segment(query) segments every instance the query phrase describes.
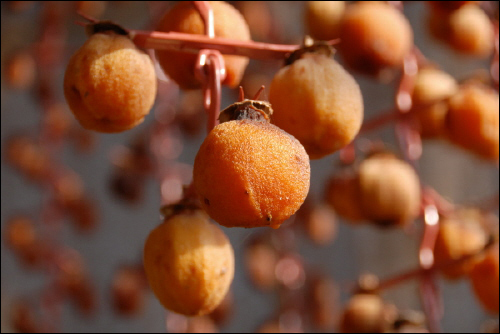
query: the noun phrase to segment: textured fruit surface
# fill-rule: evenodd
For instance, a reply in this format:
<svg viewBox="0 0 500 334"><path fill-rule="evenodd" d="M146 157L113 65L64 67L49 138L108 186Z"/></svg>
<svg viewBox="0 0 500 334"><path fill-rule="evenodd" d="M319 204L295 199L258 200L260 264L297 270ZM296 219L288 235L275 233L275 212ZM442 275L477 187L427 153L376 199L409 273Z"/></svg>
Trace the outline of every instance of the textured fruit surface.
<svg viewBox="0 0 500 334"><path fill-rule="evenodd" d="M164 307L172 311L186 315L193 316L206 314L215 309L224 298L234 277L234 254L233 249L227 237L217 225L210 223L206 214L199 210L194 212L188 212L175 215L166 220L149 234L144 247L144 267L151 288Z"/></svg>
<svg viewBox="0 0 500 334"><path fill-rule="evenodd" d="M418 124L421 135L425 138L431 138L446 135L445 122L448 106L446 99L455 94L458 90L458 84L452 76L438 69L432 68L424 68L419 71L415 80L415 85L412 97L413 101L413 110L415 118Z"/></svg>
<svg viewBox="0 0 500 334"><path fill-rule="evenodd" d="M66 70L64 81L64 93L67 101L76 118L84 128L101 132L119 132L127 130L141 123L149 112L155 100L157 85L154 66L149 56L136 48L134 44L128 37L111 33L98 33L91 36L83 46L72 56Z"/></svg>
<svg viewBox="0 0 500 334"><path fill-rule="evenodd" d="M466 211L462 210L456 216L450 219L444 219L440 222L439 231L434 250L435 263L445 263L452 260L456 260L466 255L476 254L486 245L488 237L481 225L482 214L476 210L470 209ZM471 259L452 266L445 266L441 272L449 279L457 279L466 275L470 272L478 258L471 258Z"/></svg>
<svg viewBox="0 0 500 334"><path fill-rule="evenodd" d="M348 6L341 24L340 35L342 42L339 46L339 50L345 62L354 69L364 72L373 74L385 67L398 67L402 65L404 58L410 51L413 44L413 31L408 21L403 14L393 7L381 2L360 2Z"/></svg>
<svg viewBox="0 0 500 334"><path fill-rule="evenodd" d="M491 246L486 252L484 258L476 264L470 274L471 283L475 294L485 309L494 314L499 312L499 247L497 242L496 245Z"/></svg>
<svg viewBox="0 0 500 334"><path fill-rule="evenodd" d="M210 132L201 146L194 162L193 182L202 206L214 220L226 227L246 227L269 226L276 228L300 208L309 190L310 174L309 158L302 145L292 136L273 125L266 122L242 120L225 122L217 126Z"/></svg>
<svg viewBox="0 0 500 334"><path fill-rule="evenodd" d="M454 143L484 158L492 160L497 160L499 156L499 97L497 93L486 87L473 85L462 87L458 93L449 100L449 110L446 121L449 139Z"/></svg>
<svg viewBox="0 0 500 334"><path fill-rule="evenodd" d="M359 181L361 206L365 217L384 226L399 225L404 225L413 219L418 215L420 207L420 184L418 176L411 166L405 162L389 155L379 154L371 157L363 161L359 167Z"/></svg>
<svg viewBox="0 0 500 334"><path fill-rule="evenodd" d="M269 99L274 111L272 118L274 124L296 137L305 148L311 159L317 159L334 152L348 144L358 133L363 120L363 100L359 86L352 76L339 64L334 60L324 55L308 53L290 65L283 68L276 74L271 84Z"/></svg>
<svg viewBox="0 0 500 334"><path fill-rule="evenodd" d="M194 74L194 68L197 55L188 53L162 50L163 51L156 51L157 58L161 66L168 76L174 80L182 89L195 89L201 87L201 83L196 78ZM239 40L250 40L250 35L249 28L243 17L234 7L227 3L222 1L211 1L210 4L212 8L214 17L214 33L216 37L221 37ZM156 30L166 32L172 31L192 34L205 35L205 26L198 12L190 2L184 1L180 1L162 18ZM249 60L245 57L230 55L225 55L224 58L226 73L226 78L222 83L231 87L236 87L240 82Z"/></svg>

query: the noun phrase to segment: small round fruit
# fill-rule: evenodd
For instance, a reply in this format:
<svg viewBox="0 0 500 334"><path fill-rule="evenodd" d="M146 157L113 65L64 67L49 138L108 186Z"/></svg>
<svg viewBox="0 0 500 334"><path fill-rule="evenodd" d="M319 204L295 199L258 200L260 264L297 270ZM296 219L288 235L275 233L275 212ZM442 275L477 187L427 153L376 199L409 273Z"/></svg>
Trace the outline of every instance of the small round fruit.
<svg viewBox="0 0 500 334"><path fill-rule="evenodd" d="M430 12L429 23L430 32L436 38L442 41L461 53L483 58L492 54L494 46L494 28L487 14L478 6L470 4L460 7L459 9L449 12L440 10L435 8Z"/></svg>
<svg viewBox="0 0 500 334"><path fill-rule="evenodd" d="M461 88L457 94L450 99L449 104L449 109L446 121L448 136L451 141L456 144L486 159L493 160L498 160L499 154L499 94L486 86L469 85Z"/></svg>
<svg viewBox="0 0 500 334"><path fill-rule="evenodd" d="M337 214L351 222L357 222L366 219L364 217L359 199L360 194L359 190L358 175L353 171L346 171L332 177L328 182L325 189L325 201L331 206L332 206Z"/></svg>
<svg viewBox="0 0 500 334"><path fill-rule="evenodd" d="M154 66L149 56L138 49L129 37L111 32L93 34L86 42L72 57L66 69L64 81L64 93L71 110L77 119L84 128L101 132L121 132L132 128L141 123L152 107L156 96L157 84Z"/></svg>
<svg viewBox="0 0 500 334"><path fill-rule="evenodd" d="M359 199L363 214L367 219L373 221L382 226L401 226L405 225L418 216L421 202L419 177L414 170L409 164L390 155L386 154L375 154L362 162L359 167L358 176L360 198Z"/></svg>
<svg viewBox="0 0 500 334"><path fill-rule="evenodd" d="M311 159L318 159L339 150L353 140L359 131L363 118L363 100L360 88L355 80L339 63L323 54L305 53L302 58L283 68L276 74L271 84L269 98L274 110L273 123L298 139L305 148Z"/></svg>
<svg viewBox="0 0 500 334"><path fill-rule="evenodd" d="M343 18L340 29L340 37L342 42L339 46L339 50L346 64L353 69L370 74L376 74L381 70L387 67L401 67L405 58L411 50L413 43L413 32L409 22L403 14L394 7L381 2L359 2L348 6Z"/></svg>
<svg viewBox="0 0 500 334"><path fill-rule="evenodd" d="M319 246L325 246L332 243L336 236L338 231L338 223L337 223L334 211L328 206L324 205L315 205L310 211L303 224L304 230L309 239Z"/></svg>
<svg viewBox="0 0 500 334"><path fill-rule="evenodd" d="M209 222L207 215L199 209L192 211L184 211L169 217L149 234L144 247L144 266L147 278L152 289L156 296L165 308L175 312L190 316L195 316L207 314L214 310L224 298L228 291L234 275L234 254L233 249L227 237L219 227Z"/></svg>
<svg viewBox="0 0 500 334"><path fill-rule="evenodd" d="M339 288L332 278L325 276L320 276L312 279L307 296L307 306L311 311L311 319L313 324L319 331L330 332L334 331L338 323L337 311L339 307L339 303L340 295Z"/></svg>
<svg viewBox="0 0 500 334"><path fill-rule="evenodd" d="M253 285L259 289L266 291L268 291L275 287L277 282L275 272L276 267L278 260L278 252L271 246L262 242L258 242L249 245L245 250L245 266L247 270L249 278Z"/></svg>
<svg viewBox="0 0 500 334"><path fill-rule="evenodd" d="M164 72L179 85L181 89L196 89L201 87L201 84L195 76L194 71L197 55L189 53L164 50L156 50L156 56ZM249 27L240 13L231 5L222 1L209 1L210 5L213 11L214 23L214 31L215 37L221 37L230 39L246 41L250 40L250 36ZM156 30L163 32L178 32L201 35L205 35L205 25L200 15L191 2L183 1L179 1L161 20ZM246 57L231 55L225 55L224 59L226 74L226 78L222 83L231 87L236 87L240 82L246 67L249 61Z"/></svg>
<svg viewBox="0 0 500 334"><path fill-rule="evenodd" d="M419 128L420 134L425 138L431 138L444 136L446 131L445 126L445 122L448 106L446 99L455 94L458 90L458 84L452 76L438 69L432 68L422 68L418 73L415 80L415 84L412 96L413 104L412 111Z"/></svg>
<svg viewBox="0 0 500 334"><path fill-rule="evenodd" d="M305 22L308 32L311 36L313 38L317 40L331 40L339 37L339 26L346 7L345 1L307 1L306 6Z"/></svg>
<svg viewBox="0 0 500 334"><path fill-rule="evenodd" d="M112 281L111 292L113 307L115 311L123 315L130 316L138 314L143 309L145 298L146 284L143 272L138 268L131 266L119 268L115 273Z"/></svg>
<svg viewBox="0 0 500 334"><path fill-rule="evenodd" d="M297 211L304 201L309 190L310 176L309 158L303 146L294 137L266 121L243 119L224 122L215 127L208 135L198 151L193 168L193 183L203 208L218 223L227 227L250 227L269 226L276 228Z"/></svg>
<svg viewBox="0 0 500 334"><path fill-rule="evenodd" d="M480 211L473 209L462 209L457 212L455 216L448 219L441 219L439 226L439 231L434 249L434 256L436 264L440 264L459 259L464 256L478 253L486 244L488 240L488 236L482 224L483 216ZM477 261L476 257L452 266L445 266L441 271L444 276L449 279L458 279L468 274L472 269Z"/></svg>
<svg viewBox="0 0 500 334"><path fill-rule="evenodd" d="M384 318L385 308L384 303L380 296L373 294L357 294L352 296L345 307L341 317L340 332L345 333L381 333L388 329L389 325L388 321Z"/></svg>
<svg viewBox="0 0 500 334"><path fill-rule="evenodd" d="M34 57L28 52L24 51L20 51L10 57L7 62L5 66L4 79L8 86L17 89L27 89L33 86L35 80L37 67Z"/></svg>
<svg viewBox="0 0 500 334"><path fill-rule="evenodd" d="M484 256L474 267L470 273L470 277L473 290L476 296L485 309L491 313L498 314L499 310L499 247L498 242L489 248L484 255Z"/></svg>

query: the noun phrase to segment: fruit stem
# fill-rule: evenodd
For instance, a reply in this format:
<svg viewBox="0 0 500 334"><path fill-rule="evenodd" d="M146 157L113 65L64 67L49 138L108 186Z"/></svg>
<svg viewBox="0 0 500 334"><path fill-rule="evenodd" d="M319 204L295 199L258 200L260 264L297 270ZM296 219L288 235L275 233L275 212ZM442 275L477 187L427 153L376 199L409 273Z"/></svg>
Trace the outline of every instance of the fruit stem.
<svg viewBox="0 0 500 334"><path fill-rule="evenodd" d="M357 137L360 137L360 135L377 129L392 122L401 117L401 116L395 109L387 110L376 114L378 115L363 123Z"/></svg>
<svg viewBox="0 0 500 334"><path fill-rule="evenodd" d="M468 254L456 259L451 260L437 264L434 264L432 267L426 268L421 267L409 270L391 277L381 280L380 281L376 290L381 291L389 289L394 287L402 283L414 278L421 278L426 275L430 273L435 273L445 269L449 267L455 266L467 261L481 254L487 250L495 244L490 242L486 247L479 251L475 253Z"/></svg>
<svg viewBox="0 0 500 334"><path fill-rule="evenodd" d="M435 276L435 272L426 271L420 278L419 286L423 309L426 316L427 325L430 332L436 333L440 331L440 320L442 316L439 290L436 284ZM419 260L420 268L424 269L428 269L434 266L434 249L439 230L439 214L436 206L432 203L425 205L424 212L424 231L419 250Z"/></svg>

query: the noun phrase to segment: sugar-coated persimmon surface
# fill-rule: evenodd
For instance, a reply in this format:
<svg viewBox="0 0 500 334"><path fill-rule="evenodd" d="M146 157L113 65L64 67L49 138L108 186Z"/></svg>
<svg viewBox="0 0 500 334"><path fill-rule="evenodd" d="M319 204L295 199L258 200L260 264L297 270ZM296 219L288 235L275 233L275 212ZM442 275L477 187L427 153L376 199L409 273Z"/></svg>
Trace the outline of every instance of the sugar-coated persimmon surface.
<svg viewBox="0 0 500 334"><path fill-rule="evenodd" d="M310 174L309 158L302 145L292 136L275 126L263 121L238 120L223 123L217 126L210 132L201 146L194 163L193 178L194 185L203 207L214 220L225 227L247 227L270 226L276 228L285 220L295 213L302 204L309 190Z"/></svg>

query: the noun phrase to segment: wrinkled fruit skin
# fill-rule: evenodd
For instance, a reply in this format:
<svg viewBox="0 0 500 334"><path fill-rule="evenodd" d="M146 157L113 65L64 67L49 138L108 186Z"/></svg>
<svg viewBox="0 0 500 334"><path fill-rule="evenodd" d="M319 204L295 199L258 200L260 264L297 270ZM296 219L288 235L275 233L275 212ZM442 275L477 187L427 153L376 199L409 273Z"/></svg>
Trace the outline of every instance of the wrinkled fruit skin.
<svg viewBox="0 0 500 334"><path fill-rule="evenodd" d="M157 84L154 66L149 56L136 48L134 44L128 37L111 33L96 33L90 37L84 45L72 56L66 70L64 81L64 93L67 101L73 113L82 126L87 129L105 133L121 132L132 128L141 123L152 107L156 96Z"/></svg>
<svg viewBox="0 0 500 334"><path fill-rule="evenodd" d="M197 316L209 313L215 309L224 298L228 291L234 276L234 254L233 249L227 237L217 225L210 223L207 216L200 210L178 214L169 218L151 232L146 241L144 249L144 268L151 288L163 306L169 310L189 316Z"/></svg>
<svg viewBox="0 0 500 334"><path fill-rule="evenodd" d="M247 227L270 226L276 228L298 210L304 201L309 189L310 177L309 157L298 140L275 126L266 122L243 120L225 122L217 126L210 132L201 146L194 163L193 182L202 206L215 221L226 227Z"/></svg>
<svg viewBox="0 0 500 334"><path fill-rule="evenodd" d="M201 87L201 82L194 76L194 71L197 55L188 53L162 50L162 51L157 50L156 56L164 72L179 85L181 89L197 89ZM211 1L210 5L212 8L214 16L214 33L216 37L221 37L238 40L246 41L250 40L250 33L249 28L243 17L234 7L227 3L222 1ZM179 1L161 20L156 30L164 32L178 32L201 35L205 35L205 26L197 10L190 2L184 1ZM245 57L230 55L223 55L226 72L226 77L222 84L232 87L236 87L240 82L249 60Z"/></svg>
<svg viewBox="0 0 500 334"><path fill-rule="evenodd" d="M290 65L283 68L276 74L271 84L269 99L274 111L272 118L274 124L296 137L305 148L311 159L318 159L339 150L353 140L359 131L363 120L363 99L359 86L352 76L339 64L334 60L323 55L309 53Z"/></svg>

